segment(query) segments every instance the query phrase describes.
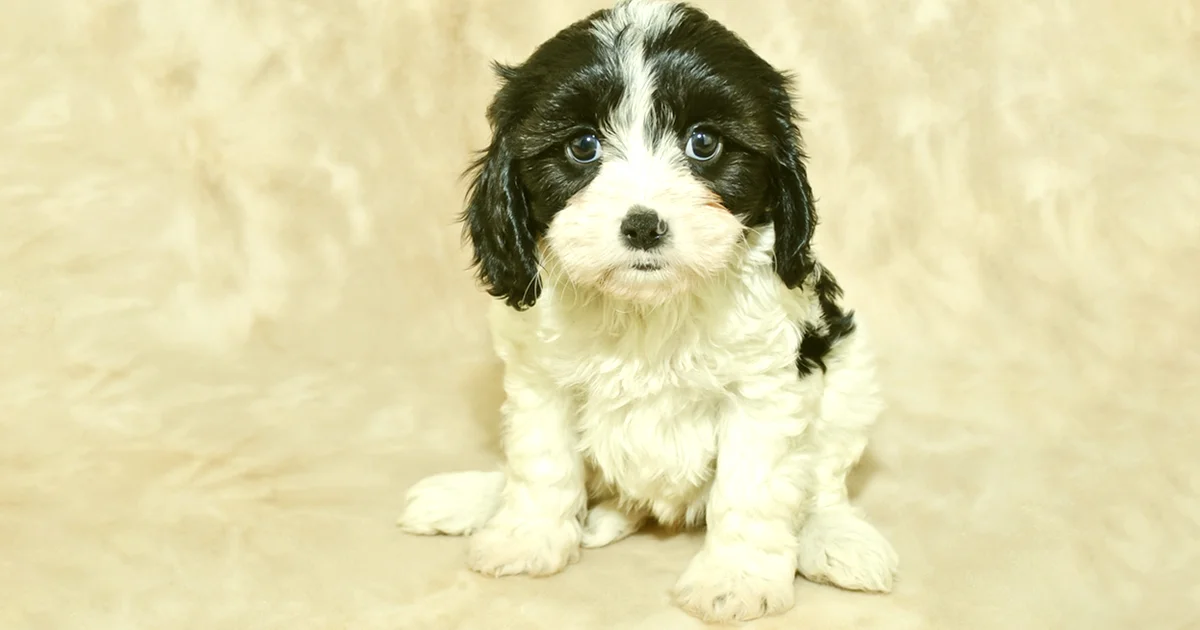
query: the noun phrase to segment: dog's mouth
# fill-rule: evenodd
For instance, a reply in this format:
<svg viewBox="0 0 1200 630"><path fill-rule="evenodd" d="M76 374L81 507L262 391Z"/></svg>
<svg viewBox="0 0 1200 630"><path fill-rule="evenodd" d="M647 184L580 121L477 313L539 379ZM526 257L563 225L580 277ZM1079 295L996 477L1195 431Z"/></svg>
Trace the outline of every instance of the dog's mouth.
<svg viewBox="0 0 1200 630"><path fill-rule="evenodd" d="M663 266L659 263L651 262L636 262L631 266L633 270L644 272L649 272L661 270Z"/></svg>

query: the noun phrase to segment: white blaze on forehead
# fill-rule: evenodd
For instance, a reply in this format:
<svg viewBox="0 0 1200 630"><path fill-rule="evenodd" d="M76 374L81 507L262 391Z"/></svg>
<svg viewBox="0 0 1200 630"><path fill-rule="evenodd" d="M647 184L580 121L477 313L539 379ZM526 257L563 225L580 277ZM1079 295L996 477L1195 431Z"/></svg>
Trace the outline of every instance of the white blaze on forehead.
<svg viewBox="0 0 1200 630"><path fill-rule="evenodd" d="M620 0L613 7L607 17L594 25L594 31L601 41L612 45L621 31L630 28L640 31L644 37L655 37L664 33L678 23L679 17L675 10L679 7L679 3L668 0Z"/></svg>
<svg viewBox="0 0 1200 630"><path fill-rule="evenodd" d="M621 0L607 17L593 25L593 31L602 46L612 53L614 63L618 64L624 85L623 95L604 127L608 148L616 151L629 161L636 162L647 158L672 159L666 155L655 155L654 147L666 148L671 145L647 136L654 110L653 101L655 91L654 74L645 54L645 42L665 33L679 22L676 3L666 0Z"/></svg>

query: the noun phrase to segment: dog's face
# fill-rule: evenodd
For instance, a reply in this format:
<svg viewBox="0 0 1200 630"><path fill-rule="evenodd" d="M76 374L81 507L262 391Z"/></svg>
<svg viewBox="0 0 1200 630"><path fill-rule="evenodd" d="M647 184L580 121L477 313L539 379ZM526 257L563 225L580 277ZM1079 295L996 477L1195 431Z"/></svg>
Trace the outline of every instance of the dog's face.
<svg viewBox="0 0 1200 630"><path fill-rule="evenodd" d="M465 220L480 275L491 294L520 309L535 303L543 281L565 281L633 302L655 304L676 295L733 264L738 244L750 229L773 226L775 263L782 282L794 287L808 271L808 243L816 220L786 79L732 33L695 8L662 0L626 0L568 27L541 46L520 67L497 66L503 83L487 113L493 129L492 145L476 163ZM566 278L539 278L543 262L550 256Z"/></svg>

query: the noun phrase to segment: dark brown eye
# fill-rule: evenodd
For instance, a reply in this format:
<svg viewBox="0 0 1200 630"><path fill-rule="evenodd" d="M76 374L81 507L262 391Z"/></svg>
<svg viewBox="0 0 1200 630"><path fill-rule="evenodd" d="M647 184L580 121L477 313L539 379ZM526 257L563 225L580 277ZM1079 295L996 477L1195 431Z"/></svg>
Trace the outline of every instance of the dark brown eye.
<svg viewBox="0 0 1200 630"><path fill-rule="evenodd" d="M567 151L569 157L574 161L583 164L594 162L601 156L601 144L598 138L594 134L586 133L576 137L568 142Z"/></svg>
<svg viewBox="0 0 1200 630"><path fill-rule="evenodd" d="M715 134L701 129L697 129L692 132L688 140L685 151L689 158L700 161L707 161L716 157L719 153L722 147L722 143L720 137Z"/></svg>

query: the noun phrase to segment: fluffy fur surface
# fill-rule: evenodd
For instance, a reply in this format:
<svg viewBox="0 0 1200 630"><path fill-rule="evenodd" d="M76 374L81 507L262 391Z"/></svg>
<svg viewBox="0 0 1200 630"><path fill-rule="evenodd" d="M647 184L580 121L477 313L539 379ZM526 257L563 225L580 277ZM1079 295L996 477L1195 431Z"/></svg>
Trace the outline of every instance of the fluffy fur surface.
<svg viewBox="0 0 1200 630"><path fill-rule="evenodd" d="M705 526L705 544L674 587L677 603L706 622L746 621L791 608L796 570L846 588L890 591L898 560L891 546L849 504L845 478L861 456L881 407L870 348L831 273L816 261L811 244L817 218L788 80L728 29L694 6L666 0L622 0L558 32L520 65L499 67L503 84L488 111L493 140L475 167L465 222L481 278L495 298L490 326L504 370L504 483L470 473L436 475L417 484L400 523L409 532L470 535L470 568L490 576L556 574L579 558L581 546L612 544L651 521L670 529Z"/></svg>
<svg viewBox="0 0 1200 630"><path fill-rule="evenodd" d="M550 579L489 579L467 569L464 539L404 535L393 526L407 489L433 473L497 469L502 370L487 330L488 297L473 280L454 214L462 208L464 158L490 141L483 112L497 89L489 60L516 63L569 22L609 4L609 0L396 0L388 1L10 0L0 25L0 627L6 630L700 630L706 624L672 605L671 589L706 542L702 529L665 536L651 521L616 544L582 550L582 561ZM747 39L775 66L793 70L821 219L816 243L877 352L880 389L887 404L848 490L903 560L891 593L880 597L795 579L793 610L747 624L756 630L1112 630L1195 628L1200 568L1200 477L1195 463L1200 294L1192 289L1200 261L1200 83L1194 1L1116 2L699 0L698 5ZM613 503L590 509L581 544L602 545L625 534L629 522ZM499 476L460 477L459 493L486 497ZM848 539L863 532L842 522L822 529Z"/></svg>

